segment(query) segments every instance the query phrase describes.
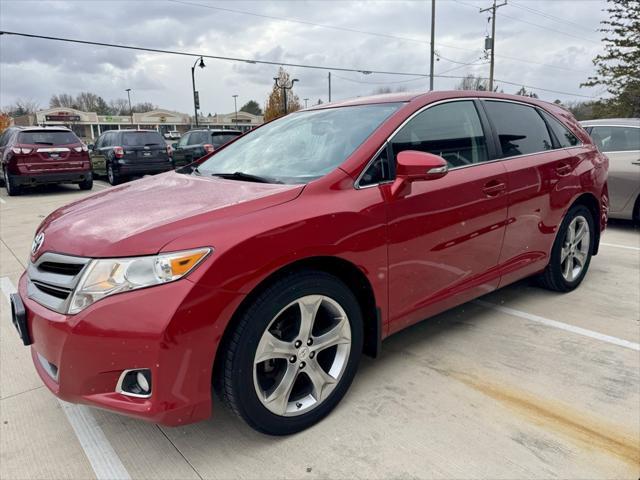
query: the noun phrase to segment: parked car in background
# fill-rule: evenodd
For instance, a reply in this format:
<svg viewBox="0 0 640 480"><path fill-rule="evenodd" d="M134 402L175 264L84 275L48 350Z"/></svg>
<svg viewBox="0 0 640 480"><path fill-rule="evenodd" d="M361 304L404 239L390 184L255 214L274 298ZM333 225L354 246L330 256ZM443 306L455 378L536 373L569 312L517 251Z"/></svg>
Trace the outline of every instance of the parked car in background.
<svg viewBox="0 0 640 480"><path fill-rule="evenodd" d="M176 130L172 130L165 133L164 134L164 138L169 140L178 139L181 137L181 133L180 132Z"/></svg>
<svg viewBox="0 0 640 480"><path fill-rule="evenodd" d="M376 96L309 108L274 120L217 151L197 166L138 181L124 189L111 189L58 209L37 228L28 268L11 298L14 323L25 345L30 345L36 370L48 388L64 400L92 405L162 424L183 425L210 417L212 410L211 382L229 407L255 429L271 434L290 434L311 426L330 413L345 395L355 375L362 354L379 355L382 339L426 318L534 274L547 289L568 293L580 285L598 248L607 217L607 160L567 110L527 97L483 92L450 91Z"/></svg>
<svg viewBox="0 0 640 480"><path fill-rule="evenodd" d="M609 188L610 206L609 215L613 218L640 221L640 119L603 119L580 122L590 135L599 150L607 155L610 161L608 182Z"/></svg>
<svg viewBox="0 0 640 480"><path fill-rule="evenodd" d="M6 130L0 137L0 163L2 171L2 177L8 196L19 195L25 187L43 184L54 184L73 183L78 185L83 190L91 190L93 185L93 180L87 146L69 129L61 127L13 127Z"/></svg>
<svg viewBox="0 0 640 480"><path fill-rule="evenodd" d="M190 130L182 136L179 142L172 145L174 163L176 168L189 164L212 152L227 143L242 135L242 132L237 130L205 129Z"/></svg>
<svg viewBox="0 0 640 480"><path fill-rule="evenodd" d="M90 148L90 154L94 175L106 175L110 184L116 185L132 176L138 176L163 172L171 170L173 166L170 153L171 149L165 142L160 133L154 130L111 130L102 134Z"/></svg>

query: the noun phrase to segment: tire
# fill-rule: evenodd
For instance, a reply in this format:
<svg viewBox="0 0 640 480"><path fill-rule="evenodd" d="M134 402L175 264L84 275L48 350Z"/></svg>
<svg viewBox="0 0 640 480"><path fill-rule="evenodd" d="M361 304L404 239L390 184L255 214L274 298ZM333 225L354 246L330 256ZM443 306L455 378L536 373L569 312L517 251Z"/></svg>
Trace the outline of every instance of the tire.
<svg viewBox="0 0 640 480"><path fill-rule="evenodd" d="M363 335L362 316L358 302L349 288L336 277L322 272L307 271L290 275L276 282L259 295L242 313L235 328L223 346L218 387L225 404L254 429L270 435L288 435L304 430L328 415L346 393L356 373L362 351ZM309 344L300 332L304 330L301 304L311 312L315 306L317 313L305 317L313 319ZM329 339L341 343L326 347L330 343ZM277 396L278 388L286 394ZM270 358L262 362L259 358Z"/></svg>
<svg viewBox="0 0 640 480"><path fill-rule="evenodd" d="M553 291L566 292L574 290L583 280L588 270L593 250L596 231L593 217L589 209L583 205L574 205L568 212L562 222L551 252L549 264L539 278L539 282L543 287ZM588 227L586 234L579 239L574 238L584 224Z"/></svg>
<svg viewBox="0 0 640 480"><path fill-rule="evenodd" d="M108 162L107 169L107 179L110 184L114 186L118 185L121 181L121 178L119 174L113 168L112 164Z"/></svg>
<svg viewBox="0 0 640 480"><path fill-rule="evenodd" d="M21 186L16 183L11 174L10 175L5 167L3 173L4 182L6 191L9 196L16 196L21 194L22 190Z"/></svg>
<svg viewBox="0 0 640 480"><path fill-rule="evenodd" d="M81 191L82 190L91 190L93 186L93 177L92 173L89 173L85 179L78 184Z"/></svg>

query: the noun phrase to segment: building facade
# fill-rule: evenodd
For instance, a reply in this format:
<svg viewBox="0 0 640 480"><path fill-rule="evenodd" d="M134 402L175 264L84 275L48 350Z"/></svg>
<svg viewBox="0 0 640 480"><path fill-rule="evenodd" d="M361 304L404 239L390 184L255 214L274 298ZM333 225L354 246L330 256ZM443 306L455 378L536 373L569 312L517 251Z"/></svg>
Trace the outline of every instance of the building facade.
<svg viewBox="0 0 640 480"><path fill-rule="evenodd" d="M186 114L161 109L143 113L134 113L130 115L99 115L94 112L86 112L70 108L61 107L38 111L34 114L15 117L14 124L20 126L64 126L70 128L82 139L87 142L95 140L103 131L118 129L146 129L157 130L162 134L172 131L183 133L195 127L192 117ZM238 129L246 131L263 124L263 117L243 112L198 117L198 127L222 129Z"/></svg>

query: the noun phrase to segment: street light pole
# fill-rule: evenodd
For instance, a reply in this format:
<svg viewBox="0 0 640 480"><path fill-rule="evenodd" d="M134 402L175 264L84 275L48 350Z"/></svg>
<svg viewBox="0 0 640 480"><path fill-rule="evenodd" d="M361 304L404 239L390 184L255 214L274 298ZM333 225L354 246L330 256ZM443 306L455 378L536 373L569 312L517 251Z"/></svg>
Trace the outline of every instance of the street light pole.
<svg viewBox="0 0 640 480"><path fill-rule="evenodd" d="M133 116L131 100L130 93L131 89L129 88L125 90L127 92L128 98L129 107L130 115L130 122L133 129Z"/></svg>
<svg viewBox="0 0 640 480"><path fill-rule="evenodd" d="M203 57L199 57L191 68L192 78L192 85L194 104L194 111L195 127L198 127L198 111L200 106L199 101L199 95L196 90L195 83L195 70L196 66L200 66L198 67L203 68L207 65L204 64Z"/></svg>
<svg viewBox="0 0 640 480"><path fill-rule="evenodd" d="M431 29L430 52L430 76L429 74L430 82L430 91L433 91L434 87L434 68L435 46L435 0L432 0L431 9Z"/></svg>
<svg viewBox="0 0 640 480"><path fill-rule="evenodd" d="M234 101L235 119L235 125L236 129L238 128L238 124L237 109L237 99L238 95L236 94L233 95Z"/></svg>
<svg viewBox="0 0 640 480"><path fill-rule="evenodd" d="M279 77L273 77L274 79L276 88L280 88L283 99L284 115L288 114L287 109L287 90L292 90L294 83L300 80L294 78L288 85L287 83L281 84L279 82Z"/></svg>

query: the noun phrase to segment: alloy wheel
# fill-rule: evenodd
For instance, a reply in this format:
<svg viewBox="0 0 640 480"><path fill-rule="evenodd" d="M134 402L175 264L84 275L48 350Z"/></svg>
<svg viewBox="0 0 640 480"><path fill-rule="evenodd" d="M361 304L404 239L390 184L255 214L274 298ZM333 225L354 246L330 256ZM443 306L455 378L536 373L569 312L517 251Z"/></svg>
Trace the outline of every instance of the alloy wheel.
<svg viewBox="0 0 640 480"><path fill-rule="evenodd" d="M110 184L114 184L114 175L113 168L110 164L107 169L107 172L108 180Z"/></svg>
<svg viewBox="0 0 640 480"><path fill-rule="evenodd" d="M255 390L261 403L272 413L282 416L294 416L306 413L322 404L336 387L347 366L352 343L350 322L343 308L334 300L324 295L309 295L297 299L285 307L272 319L259 341L254 359L253 373Z"/></svg>
<svg viewBox="0 0 640 480"><path fill-rule="evenodd" d="M578 278L584 269L589 254L590 242L590 236L589 225L585 217L578 215L572 220L567 229L560 256L561 267L562 275L566 281L572 282Z"/></svg>

